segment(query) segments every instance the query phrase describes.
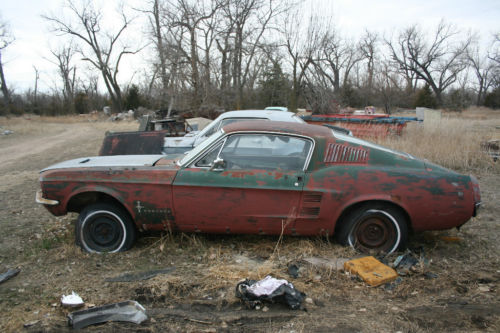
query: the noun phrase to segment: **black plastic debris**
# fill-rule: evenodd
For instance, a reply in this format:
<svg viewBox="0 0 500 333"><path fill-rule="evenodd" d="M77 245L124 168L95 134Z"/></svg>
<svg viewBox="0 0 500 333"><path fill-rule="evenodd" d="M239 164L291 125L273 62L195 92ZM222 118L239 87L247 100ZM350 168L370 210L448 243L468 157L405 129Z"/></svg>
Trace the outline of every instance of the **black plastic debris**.
<svg viewBox="0 0 500 333"><path fill-rule="evenodd" d="M430 272L426 272L423 274L426 279L434 279L438 277L438 275L434 273Z"/></svg>
<svg viewBox="0 0 500 333"><path fill-rule="evenodd" d="M8 269L7 272L0 274L0 283L2 283L15 276L22 270L18 269Z"/></svg>
<svg viewBox="0 0 500 333"><path fill-rule="evenodd" d="M299 266L295 264L289 264L288 267L288 274L293 278L298 278L299 274Z"/></svg>
<svg viewBox="0 0 500 333"><path fill-rule="evenodd" d="M384 289L388 291L391 291L395 289L403 280L401 277L397 277L394 281L387 283L384 285Z"/></svg>
<svg viewBox="0 0 500 333"><path fill-rule="evenodd" d="M274 278L270 276L266 276L265 278L259 281L247 279L237 284L236 289L236 296L245 302L246 305L252 309L263 302L280 303L286 304L290 309L295 310L302 308L302 303L307 295L294 288L293 284L289 283L287 280Z"/></svg>
<svg viewBox="0 0 500 333"><path fill-rule="evenodd" d="M393 264L393 268L396 269L397 273L402 276L404 276L408 275L415 270L415 266L419 263L419 260L410 252L408 252L404 254L397 257Z"/></svg>
<svg viewBox="0 0 500 333"><path fill-rule="evenodd" d="M171 267L164 269L147 271L132 273L127 273L116 277L110 278L106 278L105 281L108 282L129 282L147 280L152 278L160 274L166 274L171 272L175 270L175 267Z"/></svg>
<svg viewBox="0 0 500 333"><path fill-rule="evenodd" d="M87 326L112 321L124 321L139 324L147 319L146 310L142 305L135 301L125 301L122 302L101 306L73 312L68 315L68 324L75 329L80 329Z"/></svg>

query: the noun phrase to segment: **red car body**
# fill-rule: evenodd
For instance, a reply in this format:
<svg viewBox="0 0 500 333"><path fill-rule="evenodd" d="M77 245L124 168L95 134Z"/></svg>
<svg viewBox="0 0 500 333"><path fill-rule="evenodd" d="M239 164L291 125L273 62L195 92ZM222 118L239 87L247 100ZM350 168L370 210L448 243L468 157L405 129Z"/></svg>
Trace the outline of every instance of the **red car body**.
<svg viewBox="0 0 500 333"><path fill-rule="evenodd" d="M462 175L402 153L334 132L326 127L291 123L254 121L231 124L181 160L167 156L135 156L128 159L148 159L147 163L127 163L127 156L109 157L120 159L120 163L101 163L105 157L78 159L48 168L40 174L41 191L39 199L53 215L64 215L69 211L80 212L89 205L104 201L120 207L128 214L138 230L169 230L187 232L264 234L331 235L335 232L344 233L344 243L349 243L353 230L339 231L340 224L358 223L343 221L356 211L368 206L367 212L383 212L389 217L402 216L396 231L382 230L389 236L380 234L381 222L373 223L360 231L359 238L368 242L370 237L389 237L394 232L446 229L462 225L475 215L480 202L479 186L474 177ZM227 141L239 135L238 140L249 138L249 142L269 137L268 143L284 146L292 141L304 145L303 152L276 156L269 162L263 153L254 156L232 155L226 160L247 161L252 168L228 167L214 168L214 164L198 167L200 158L222 145L218 157L229 150ZM288 167L297 161L300 167ZM401 245L388 247L391 252ZM284 160L285 167L279 167Z"/></svg>

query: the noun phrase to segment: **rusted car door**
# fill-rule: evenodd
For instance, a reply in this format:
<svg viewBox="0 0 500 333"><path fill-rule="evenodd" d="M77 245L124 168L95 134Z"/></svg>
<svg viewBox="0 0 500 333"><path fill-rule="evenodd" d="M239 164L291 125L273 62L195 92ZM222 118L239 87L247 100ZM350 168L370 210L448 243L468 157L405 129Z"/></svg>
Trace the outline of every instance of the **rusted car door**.
<svg viewBox="0 0 500 333"><path fill-rule="evenodd" d="M174 182L173 192L175 215L177 225L187 231L245 233L280 233L282 229L290 226L296 217L304 179L304 170L313 144L309 139L283 135L255 133L231 135L201 156L197 161L179 171Z"/></svg>

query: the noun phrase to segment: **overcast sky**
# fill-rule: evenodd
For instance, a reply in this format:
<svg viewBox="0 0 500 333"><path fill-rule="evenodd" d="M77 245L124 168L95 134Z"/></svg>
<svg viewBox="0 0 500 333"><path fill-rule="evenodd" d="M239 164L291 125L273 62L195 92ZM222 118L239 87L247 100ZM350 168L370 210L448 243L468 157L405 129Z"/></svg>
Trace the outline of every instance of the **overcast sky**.
<svg viewBox="0 0 500 333"><path fill-rule="evenodd" d="M452 23L464 31L471 31L479 34L485 46L490 39L493 32L500 32L500 0L480 0L475 2L468 0L421 0L415 1L399 0L304 0L305 13L310 11L319 16L332 16L337 27L342 34L355 38L362 34L365 28L388 35L400 28L417 22L425 29L434 28L443 17L448 23ZM16 41L2 52L2 60L8 85L18 93L25 89L33 87L35 74L33 66L40 70L41 88L46 90L53 86L56 79L56 67L45 59L50 58L50 48L55 48L64 40L54 36L49 30L48 23L41 18L42 14L61 14L62 0L3 0L0 9L1 19L9 24ZM121 83L128 83L135 69L143 65L138 59L147 59L148 55L146 50L143 55L123 66L120 72ZM119 0L94 0L100 4L106 4L106 17L112 17L113 8L118 4ZM124 3L138 7L146 2L138 0L125 0ZM137 26L134 30L138 39L143 28Z"/></svg>

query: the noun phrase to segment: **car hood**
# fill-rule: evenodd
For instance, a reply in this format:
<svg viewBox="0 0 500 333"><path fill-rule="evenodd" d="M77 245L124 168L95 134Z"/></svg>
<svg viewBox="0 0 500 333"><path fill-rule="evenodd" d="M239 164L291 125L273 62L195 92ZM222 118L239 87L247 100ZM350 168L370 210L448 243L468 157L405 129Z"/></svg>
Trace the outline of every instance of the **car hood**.
<svg viewBox="0 0 500 333"><path fill-rule="evenodd" d="M152 166L159 160L165 157L165 155L114 155L112 156L104 156L84 157L66 161L52 165L40 171L43 172L48 170L72 168L102 167L127 167Z"/></svg>
<svg viewBox="0 0 500 333"><path fill-rule="evenodd" d="M198 136L186 136L184 137L166 137L164 141L164 147L193 147L195 140Z"/></svg>

